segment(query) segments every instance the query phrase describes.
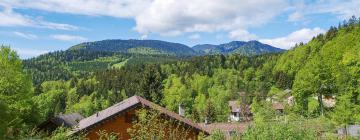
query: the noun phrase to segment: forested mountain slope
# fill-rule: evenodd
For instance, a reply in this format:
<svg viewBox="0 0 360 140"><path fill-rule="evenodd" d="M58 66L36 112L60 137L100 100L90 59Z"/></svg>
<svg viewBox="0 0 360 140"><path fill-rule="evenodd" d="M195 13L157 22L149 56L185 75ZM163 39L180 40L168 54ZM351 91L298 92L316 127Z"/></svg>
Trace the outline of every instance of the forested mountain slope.
<svg viewBox="0 0 360 140"><path fill-rule="evenodd" d="M358 106L360 102L360 56L360 26L359 21L352 17L348 22L341 25L337 28L333 27L325 34L321 34L314 38L308 44L301 44L286 52L281 56L275 66L273 72L276 78L277 85L282 88L292 88L295 96L298 102L298 111L303 111L312 108L308 105L311 101L310 97L316 96L320 97L323 95L330 95L338 97L347 96L348 100ZM318 112L320 110L308 110L310 114ZM321 108L321 103L317 106ZM360 119L359 114L356 118ZM360 111L358 107L357 113Z"/></svg>
<svg viewBox="0 0 360 140"><path fill-rule="evenodd" d="M206 44L197 45L193 47L194 50L203 54L238 54L248 56L255 55L259 55L269 53L276 53L284 51L283 49L276 48L272 46L265 44L263 44L257 41L250 41L246 42L242 41L234 41L227 43L218 45Z"/></svg>
<svg viewBox="0 0 360 140"><path fill-rule="evenodd" d="M82 77L87 76L94 72L114 68L119 68L127 64L145 63L154 62L158 63L175 61L194 56L204 54L197 52L183 44L154 40L102 40L104 41L86 42L71 47L65 51L58 51L49 53L30 59L24 60L25 69L32 74L32 79L36 85L47 80L68 80L73 76ZM281 50L255 41L246 42L234 41L230 43L220 45L223 52L227 54L235 53L244 56L248 56L269 53L278 52Z"/></svg>
<svg viewBox="0 0 360 140"><path fill-rule="evenodd" d="M196 55L197 53L193 50L187 46L182 44L162 41L156 40L136 40L133 39L129 40L107 40L91 42L82 43L74 46L69 49L72 50L80 50L97 51L118 52L124 53L145 54L158 54L179 55L188 55L186 56Z"/></svg>
<svg viewBox="0 0 360 140"><path fill-rule="evenodd" d="M132 65L152 63L163 63L177 61L187 57L178 57L169 55L153 54L152 55L146 54L134 54L114 52L104 51L95 51L85 50L79 49L81 50L70 50L53 52L29 59L23 61L25 70L30 74L35 85L40 84L45 81L60 80L68 80L74 77L80 78L90 76L94 73L99 71L103 71L109 69L118 69L126 65Z"/></svg>

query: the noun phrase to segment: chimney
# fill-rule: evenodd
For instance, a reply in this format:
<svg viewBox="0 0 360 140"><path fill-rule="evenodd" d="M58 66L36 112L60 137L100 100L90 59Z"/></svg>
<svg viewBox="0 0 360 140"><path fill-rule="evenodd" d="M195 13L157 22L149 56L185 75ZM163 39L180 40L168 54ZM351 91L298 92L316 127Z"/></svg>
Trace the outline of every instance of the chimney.
<svg viewBox="0 0 360 140"><path fill-rule="evenodd" d="M185 117L185 109L183 108L181 104L179 104L179 110L178 108L179 114L180 116Z"/></svg>

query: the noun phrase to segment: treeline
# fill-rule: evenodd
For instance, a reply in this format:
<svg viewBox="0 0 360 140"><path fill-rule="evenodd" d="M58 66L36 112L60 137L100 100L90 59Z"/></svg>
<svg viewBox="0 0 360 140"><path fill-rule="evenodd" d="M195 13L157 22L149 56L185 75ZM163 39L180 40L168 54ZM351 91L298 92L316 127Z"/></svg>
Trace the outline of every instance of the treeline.
<svg viewBox="0 0 360 140"><path fill-rule="evenodd" d="M121 101L125 98L135 95L139 95L154 102L166 106L175 112L180 102L186 108L186 112L190 118L194 118L199 121L203 121L205 117L205 111L207 100L214 102L215 111L214 121L226 121L227 110L222 109L227 107L227 101L231 99L237 99L240 91L251 93L264 97L272 84L271 68L276 63L263 65L267 60L272 60L275 62L279 55L268 55L252 57L230 56L226 57L222 55L200 57L196 57L186 61L181 61L165 64L140 64L128 65L120 69L110 69L96 72L91 76L80 78L74 77L69 80L51 81L47 81L42 83L36 92L37 96L35 98L43 108L44 119L59 113L64 113L79 112L86 116Z"/></svg>
<svg viewBox="0 0 360 140"><path fill-rule="evenodd" d="M24 68L28 74L32 76L33 82L36 88L42 83L46 81L63 80L67 81L73 78L84 78L90 76L99 71L103 71L109 69L115 68L119 68L125 65L135 65L149 63L163 63L172 62L184 59L189 59L185 56L179 57L164 55L156 55L134 54L120 53L116 52L100 51L78 50L68 50L64 51L58 51L38 56L38 57L28 59L23 61L24 65Z"/></svg>

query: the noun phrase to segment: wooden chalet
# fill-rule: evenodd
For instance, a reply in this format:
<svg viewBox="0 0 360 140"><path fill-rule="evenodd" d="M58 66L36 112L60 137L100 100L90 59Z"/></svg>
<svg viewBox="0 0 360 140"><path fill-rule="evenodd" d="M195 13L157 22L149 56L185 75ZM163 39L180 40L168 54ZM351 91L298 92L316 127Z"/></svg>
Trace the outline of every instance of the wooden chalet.
<svg viewBox="0 0 360 140"><path fill-rule="evenodd" d="M76 126L71 133L71 135L85 134L87 139L93 140L98 139L98 134L97 134L100 130L104 131L104 130L108 133L116 133L120 135L122 139L130 139L130 136L127 131L128 128L132 127L135 116L136 110L143 109L141 108L159 110L160 114L165 116L167 118L180 122L182 126L189 130L189 139L197 139L197 136L201 133L206 135L210 134L207 131L197 124L192 122L192 121L184 118L179 115L149 101L142 98L138 96L133 96L108 108L81 120Z"/></svg>

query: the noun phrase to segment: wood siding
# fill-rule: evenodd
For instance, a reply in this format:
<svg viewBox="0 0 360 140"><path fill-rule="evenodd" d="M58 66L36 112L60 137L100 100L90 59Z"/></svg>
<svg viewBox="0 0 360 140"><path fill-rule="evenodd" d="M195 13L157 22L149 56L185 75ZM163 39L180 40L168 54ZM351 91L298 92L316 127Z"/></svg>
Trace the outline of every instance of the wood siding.
<svg viewBox="0 0 360 140"><path fill-rule="evenodd" d="M103 123L97 125L89 130L88 131L86 135L86 139L87 138L90 140L96 140L99 138L98 134L100 130L102 131L106 131L106 133L112 133L110 132L116 133L119 137L119 139L126 139L124 140L130 139L130 135L127 133L127 129L132 127L132 122L136 116L135 114L136 110L137 109L132 109L128 111L123 113L116 117L103 122ZM197 139L197 138L199 134L197 130L193 129L191 129L188 135L188 139Z"/></svg>

